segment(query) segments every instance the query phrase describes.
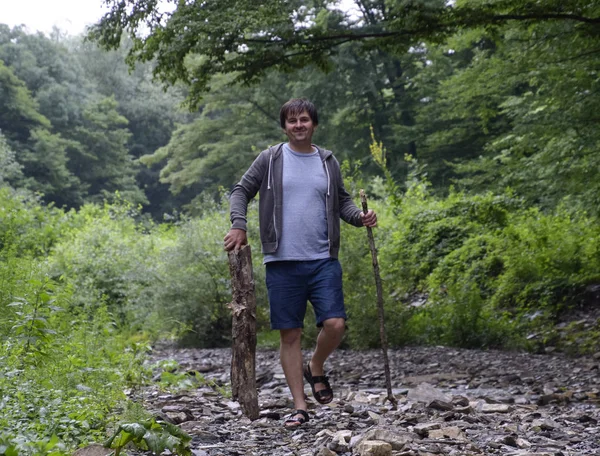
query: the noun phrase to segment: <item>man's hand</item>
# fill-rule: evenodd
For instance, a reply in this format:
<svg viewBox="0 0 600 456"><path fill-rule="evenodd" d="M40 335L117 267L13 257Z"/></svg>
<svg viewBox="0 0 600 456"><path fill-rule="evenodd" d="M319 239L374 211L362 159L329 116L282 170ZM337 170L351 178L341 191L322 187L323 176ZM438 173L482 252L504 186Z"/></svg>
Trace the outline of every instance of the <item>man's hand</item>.
<svg viewBox="0 0 600 456"><path fill-rule="evenodd" d="M373 210L369 210L366 214L362 212L360 214L362 220L363 226L372 227L378 226L377 225L377 217L374 211Z"/></svg>
<svg viewBox="0 0 600 456"><path fill-rule="evenodd" d="M236 229L232 228L227 234L224 239L224 249L227 251L235 250L239 250L242 246L247 244L247 238L246 231L240 229Z"/></svg>

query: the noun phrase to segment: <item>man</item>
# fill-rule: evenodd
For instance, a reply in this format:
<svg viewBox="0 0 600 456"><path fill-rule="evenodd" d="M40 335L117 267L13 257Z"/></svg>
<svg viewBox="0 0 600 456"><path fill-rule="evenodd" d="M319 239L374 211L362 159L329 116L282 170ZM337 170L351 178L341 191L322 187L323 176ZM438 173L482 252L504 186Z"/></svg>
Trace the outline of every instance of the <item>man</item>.
<svg viewBox="0 0 600 456"><path fill-rule="evenodd" d="M373 211L364 214L354 203L344 188L339 164L331 152L312 144L312 138L318 124L318 115L315 106L307 99L292 99L283 105L280 111L280 124L289 141L262 151L230 194L231 229L225 237L224 244L226 251L237 249L247 243L246 230L246 214L248 202L260 191L259 210L260 235L266 268L266 280L270 305L271 328L280 330L280 359L296 408L285 422L285 427L296 427L309 420L304 392L303 377L307 380L317 401L325 405L333 400L333 391L324 372L324 363L341 341L344 332L346 316L342 290L342 271L337 257L340 243L340 218L355 226L376 226L377 219ZM321 328L313 355L304 367L301 349L301 337L307 301L311 302L315 311L317 324Z"/></svg>

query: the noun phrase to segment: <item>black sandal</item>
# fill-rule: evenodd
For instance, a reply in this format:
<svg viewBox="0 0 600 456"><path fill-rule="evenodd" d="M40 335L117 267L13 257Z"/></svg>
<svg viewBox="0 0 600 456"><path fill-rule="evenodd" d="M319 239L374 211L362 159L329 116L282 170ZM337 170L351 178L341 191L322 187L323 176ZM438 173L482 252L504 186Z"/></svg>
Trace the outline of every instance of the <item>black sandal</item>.
<svg viewBox="0 0 600 456"><path fill-rule="evenodd" d="M321 404L326 404L330 403L333 399L333 391L329 383L327 376L313 376L310 369L310 363L307 363L303 373L306 380L310 385L312 390L313 395L317 401ZM325 388L319 391L315 391L315 384L320 383L325 384Z"/></svg>
<svg viewBox="0 0 600 456"><path fill-rule="evenodd" d="M296 428L309 421L309 416L306 410L298 409L292 412L289 418L286 419L284 423L284 427L289 428ZM298 423L294 425L286 425L289 423ZM296 417L296 415L301 415L301 417Z"/></svg>

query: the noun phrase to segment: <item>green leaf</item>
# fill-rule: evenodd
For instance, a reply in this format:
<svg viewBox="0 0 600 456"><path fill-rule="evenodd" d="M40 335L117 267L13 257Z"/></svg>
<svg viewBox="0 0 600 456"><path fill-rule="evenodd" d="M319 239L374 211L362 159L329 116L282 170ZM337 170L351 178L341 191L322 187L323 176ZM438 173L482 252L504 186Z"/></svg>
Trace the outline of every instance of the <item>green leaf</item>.
<svg viewBox="0 0 600 456"><path fill-rule="evenodd" d="M158 455L163 452L166 447L164 442L159 435L152 431L147 431L143 438L147 445L149 450Z"/></svg>
<svg viewBox="0 0 600 456"><path fill-rule="evenodd" d="M175 425L171 423L166 423L163 424L163 426L167 432L172 435L177 437L182 440L182 441L187 442L192 440L192 437L182 429L178 426Z"/></svg>
<svg viewBox="0 0 600 456"><path fill-rule="evenodd" d="M46 445L46 449L49 450L50 450L56 446L59 442L59 439L57 435L55 434L54 433Z"/></svg>
<svg viewBox="0 0 600 456"><path fill-rule="evenodd" d="M127 424L122 424L120 427L122 430L133 435L136 439L142 439L146 433L146 429L142 424L138 423L129 423Z"/></svg>

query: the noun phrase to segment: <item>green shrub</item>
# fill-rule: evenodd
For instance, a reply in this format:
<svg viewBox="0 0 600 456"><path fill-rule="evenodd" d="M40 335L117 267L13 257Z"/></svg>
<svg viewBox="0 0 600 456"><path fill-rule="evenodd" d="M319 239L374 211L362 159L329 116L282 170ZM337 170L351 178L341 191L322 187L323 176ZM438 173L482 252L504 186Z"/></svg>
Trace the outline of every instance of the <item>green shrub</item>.
<svg viewBox="0 0 600 456"><path fill-rule="evenodd" d="M20 257L25 256L43 256L47 255L60 236L62 225L64 221L64 211L55 208L44 206L32 196L18 193L7 187L0 187L0 251L5 255L10 252Z"/></svg>
<svg viewBox="0 0 600 456"><path fill-rule="evenodd" d="M560 208L552 213L544 213L534 208L524 208L520 200L510 193L503 195L469 195L452 191L445 199L429 194L427 182L415 178L402 198L387 198L382 191L383 201L373 203L378 213L379 227L374 230L379 253L378 257L384 290L387 336L392 345L417 344L443 344L470 347L520 347L538 350L541 346L574 338L550 329L575 306L580 303L586 286L600 282L600 223L586 214ZM379 345L379 334L371 260L364 232L343 226L342 259L344 270L346 303L350 314L348 341L353 347L374 347ZM589 351L594 342L590 340L579 344ZM530 334L539 334L538 338L526 339ZM417 298L423 302L413 305Z"/></svg>
<svg viewBox="0 0 600 456"><path fill-rule="evenodd" d="M379 346L380 340L378 321L377 298L371 253L365 228L357 228L342 222L340 258L343 272L344 297L348 316L346 341L350 346L358 348L371 348ZM391 216L386 210L386 205L374 200L369 202L369 208L375 210L378 216L378 227L373 230L376 246L379 251L379 259L382 249L386 248L386 241L391 234L390 226ZM380 270L384 288L384 296L388 297L391 284L388 265L381 264L380 260ZM396 319L391 310L389 299L385 299L386 309L386 322L389 328L394 331Z"/></svg>
<svg viewBox="0 0 600 456"><path fill-rule="evenodd" d="M113 419L113 408L124 398L123 388L144 381L141 364L146 344L131 344L116 331L115 323L104 307L98 307L93 316L79 314L71 310L73 289L50 278L46 271L46 263L30 258L18 258L12 253L4 253L5 261L0 262L0 280L4 286L0 306L0 427L3 433L0 439L13 454L68 454L66 450L103 437L106 428Z"/></svg>
<svg viewBox="0 0 600 456"><path fill-rule="evenodd" d="M153 304L140 299L144 291L160 280L158 273L161 252L174 240L168 229L155 227L151 224L139 222L139 212L125 201L109 205L85 205L78 212L70 211L60 240L53 249L50 263L52 275L77 290L71 302L73 308L92 316L99 307L106 306L121 329L131 331L136 330L154 334L161 330Z"/></svg>

